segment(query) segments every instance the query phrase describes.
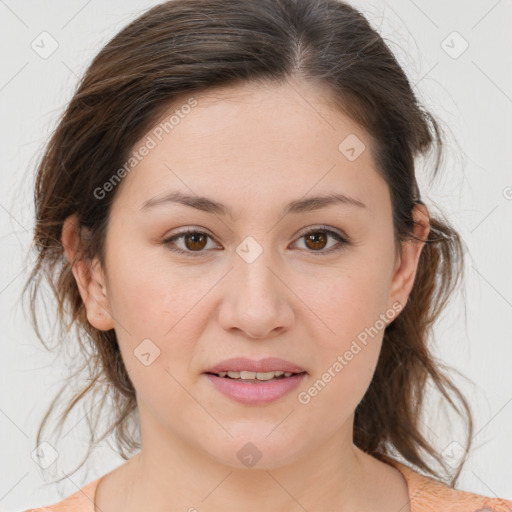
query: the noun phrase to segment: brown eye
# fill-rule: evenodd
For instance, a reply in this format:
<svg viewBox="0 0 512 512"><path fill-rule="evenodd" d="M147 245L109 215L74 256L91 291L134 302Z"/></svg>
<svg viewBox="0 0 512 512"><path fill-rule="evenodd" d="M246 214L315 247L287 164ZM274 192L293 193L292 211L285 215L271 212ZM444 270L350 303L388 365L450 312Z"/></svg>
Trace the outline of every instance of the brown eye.
<svg viewBox="0 0 512 512"><path fill-rule="evenodd" d="M315 250L320 250L324 248L327 242L328 238L324 232L318 231L304 236L308 248Z"/></svg>
<svg viewBox="0 0 512 512"><path fill-rule="evenodd" d="M206 233L195 230L190 230L172 236L166 239L161 242L168 247L167 248L173 252L194 256L201 256L208 251L204 250L207 245L208 241L211 237ZM184 249L176 247L175 242L182 239L183 241Z"/></svg>
<svg viewBox="0 0 512 512"><path fill-rule="evenodd" d="M341 250L345 246L350 244L349 239L330 229L320 227L309 231L300 236L298 240L304 240L307 252L318 253L318 255L326 255ZM206 248L208 244L208 240L212 238L207 233L195 230L189 230L184 232L176 234L166 239L161 242L171 251L180 254L192 256L201 256L209 252ZM325 249L328 244L329 238L336 240L338 242ZM183 248L176 247L176 241L183 240Z"/></svg>
<svg viewBox="0 0 512 512"><path fill-rule="evenodd" d="M350 244L349 239L330 229L320 227L302 234L298 240L305 240L305 245L308 252L316 252L320 255L326 255L340 250L345 246ZM338 243L332 245L326 249L324 248L327 246L329 238L335 239Z"/></svg>
<svg viewBox="0 0 512 512"><path fill-rule="evenodd" d="M185 246L189 250L193 251L202 250L206 245L207 240L207 236L202 233L197 232L195 233L188 233L184 235Z"/></svg>

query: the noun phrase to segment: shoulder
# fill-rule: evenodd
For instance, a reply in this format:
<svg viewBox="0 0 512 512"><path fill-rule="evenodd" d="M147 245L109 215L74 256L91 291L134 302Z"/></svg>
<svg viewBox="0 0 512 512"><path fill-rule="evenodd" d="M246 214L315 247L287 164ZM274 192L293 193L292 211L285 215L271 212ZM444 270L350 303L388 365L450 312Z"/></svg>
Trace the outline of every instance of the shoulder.
<svg viewBox="0 0 512 512"><path fill-rule="evenodd" d="M411 512L439 512L443 511L458 512L512 512L512 501L505 499L477 494L471 492L455 489L439 481L421 474L404 464L394 461L392 463L403 475L408 484Z"/></svg>
<svg viewBox="0 0 512 512"><path fill-rule="evenodd" d="M22 511L23 512L95 512L94 501L96 489L101 478L98 478L83 487L59 502L38 508L33 508Z"/></svg>

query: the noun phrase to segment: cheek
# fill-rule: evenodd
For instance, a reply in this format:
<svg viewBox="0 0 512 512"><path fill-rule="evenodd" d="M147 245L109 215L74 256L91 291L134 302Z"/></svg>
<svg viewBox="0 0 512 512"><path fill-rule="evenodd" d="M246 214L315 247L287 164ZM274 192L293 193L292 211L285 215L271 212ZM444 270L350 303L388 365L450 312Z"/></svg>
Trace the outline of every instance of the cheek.
<svg viewBox="0 0 512 512"><path fill-rule="evenodd" d="M340 400L351 402L350 396L362 398L364 391L370 382L379 357L385 325L385 311L381 311L368 301L358 303L354 300L342 300L338 302L337 321L333 315L331 324L335 335L316 338L317 342L317 350L321 357L318 378L337 389L336 394Z"/></svg>
<svg viewBox="0 0 512 512"><path fill-rule="evenodd" d="M196 280L187 279L187 274L179 267L170 265L162 249L146 246L141 242L132 246L126 245L111 259L109 275L111 276L111 304L113 314L118 323L125 327L124 331L131 332L135 338L146 337L158 339L165 338L174 325L184 318L198 299L200 291Z"/></svg>
<svg viewBox="0 0 512 512"><path fill-rule="evenodd" d="M191 288L179 271L172 272L162 267L161 263L145 259L143 254L126 249L119 252L114 265L110 267L110 298L112 311L116 326L116 333L121 350L124 363L137 392L144 396L150 396L152 390L162 387L173 389L177 384L166 370L170 360L173 367L170 371L181 382L183 373L188 368L193 348L193 340L197 339L198 323L190 321L190 315L196 316L194 306L199 300L197 286ZM130 258L122 256L129 254Z"/></svg>
<svg viewBox="0 0 512 512"><path fill-rule="evenodd" d="M334 406L333 413L340 421L353 411L364 395L371 381L380 353L385 326L395 317L395 311L387 309L387 281L381 278L383 269L375 262L358 265L336 280L331 280L330 284L308 296L308 306L317 313L321 320L312 336L315 341L318 364L315 365L317 372L313 377L313 387L305 390L302 403L318 409Z"/></svg>
<svg viewBox="0 0 512 512"><path fill-rule="evenodd" d="M352 345L348 350L352 354L349 359L345 351L334 354L329 363L324 369L310 379L309 385L300 390L297 396L297 409L307 415L310 430L320 436L333 432L348 421L363 398L371 382L378 357L381 340L376 338L368 346L364 346L360 343Z"/></svg>
<svg viewBox="0 0 512 512"><path fill-rule="evenodd" d="M315 290L308 295L305 301L318 315L325 326L325 336L321 336L319 342L328 352L346 349L352 340L360 335L364 339L364 331L370 329L375 335L375 328L379 331L383 330L382 315L386 313L388 300L389 286L388 280L384 278L389 272L376 260L368 260L364 261L360 260L352 265L348 266L336 275L332 274L329 279L325 278L321 280L322 285L310 283L310 290Z"/></svg>
<svg viewBox="0 0 512 512"><path fill-rule="evenodd" d="M303 388L297 398L298 403L306 408L309 416L319 431L344 423L354 411L366 392L370 384L379 358L384 330L386 325L381 314L386 315L386 310L381 310L379 301L375 298L375 290L372 286L364 287L362 281L345 282L340 290L332 290L333 295L325 295L322 299L325 322L333 332L321 329L324 334L314 336L317 362L308 387Z"/></svg>

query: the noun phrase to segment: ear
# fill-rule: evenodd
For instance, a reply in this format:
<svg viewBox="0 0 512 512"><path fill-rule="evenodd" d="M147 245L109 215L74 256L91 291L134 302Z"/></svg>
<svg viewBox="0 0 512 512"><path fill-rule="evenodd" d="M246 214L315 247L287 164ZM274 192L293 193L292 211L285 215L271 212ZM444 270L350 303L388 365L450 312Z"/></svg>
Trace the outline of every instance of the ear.
<svg viewBox="0 0 512 512"><path fill-rule="evenodd" d="M402 310L405 306L413 287L417 271L418 264L421 252L425 244L423 241L426 240L430 231L430 220L428 210L424 204L416 204L413 210L414 228L413 228L415 237L421 240L405 240L401 244L402 253L398 253L390 289L390 299L392 304L396 302L400 303Z"/></svg>
<svg viewBox="0 0 512 512"><path fill-rule="evenodd" d="M62 242L66 257L72 267L73 274L86 309L87 318L90 324L97 329L105 331L114 328L113 320L107 290L105 274L98 259L94 258L92 262L84 253L84 248L81 242L81 234L88 229L80 226L77 215L73 214L65 220L62 230Z"/></svg>

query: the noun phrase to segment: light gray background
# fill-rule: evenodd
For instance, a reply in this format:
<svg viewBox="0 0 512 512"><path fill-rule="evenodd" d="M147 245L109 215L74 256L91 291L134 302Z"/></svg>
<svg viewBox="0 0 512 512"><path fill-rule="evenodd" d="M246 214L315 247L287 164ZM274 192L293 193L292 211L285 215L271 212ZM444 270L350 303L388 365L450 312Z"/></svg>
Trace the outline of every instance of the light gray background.
<svg viewBox="0 0 512 512"><path fill-rule="evenodd" d="M440 179L430 185L426 171L418 170L423 197L430 209L441 208L467 241L467 328L460 294L452 303L437 328L435 351L442 360L463 373L473 384L454 374L455 381L466 392L475 412L475 443L457 487L467 490L512 499L511 437L512 411L512 279L510 269L512 253L512 122L512 79L511 0L451 1L402 0L351 3L364 12L390 45L404 67L422 101L448 129L447 155ZM96 451L87 472L81 471L59 486L45 486L45 473L31 459L37 426L66 371L39 343L22 309L19 297L31 260L26 257L33 225L32 182L35 166L46 141L73 92L78 79L97 52L119 30L144 10L160 2L129 0L102 2L95 0L50 1L0 0L0 49L2 57L0 73L1 158L0 217L1 260L0 297L2 324L0 422L0 510L13 511L56 502L124 461L106 449ZM82 458L85 444L85 421L78 416L67 447L59 454L70 469ZM424 419L425 429L443 447L458 439L443 439L443 426L436 417L437 407L433 403ZM55 52L45 60L30 47L45 30L59 43ZM470 46L459 56L465 40Z"/></svg>

